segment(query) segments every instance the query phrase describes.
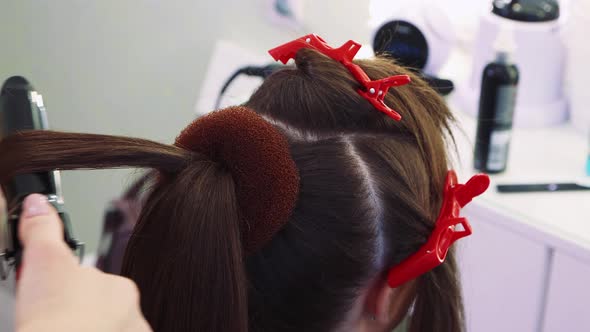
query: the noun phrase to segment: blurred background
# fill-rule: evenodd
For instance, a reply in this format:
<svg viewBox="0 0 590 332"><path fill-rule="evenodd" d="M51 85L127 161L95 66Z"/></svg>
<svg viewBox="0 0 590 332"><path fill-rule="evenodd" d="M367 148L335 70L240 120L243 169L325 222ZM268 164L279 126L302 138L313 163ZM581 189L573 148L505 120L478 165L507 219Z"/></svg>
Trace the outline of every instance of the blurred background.
<svg viewBox="0 0 590 332"><path fill-rule="evenodd" d="M366 44L371 40L370 12L387 12L378 8L381 1L305 0L293 6L303 7L296 25L282 22L269 13L273 4L265 0L239 1L235 0L202 1L180 0L78 1L52 1L25 0L0 2L0 78L5 79L13 75L21 75L28 79L43 96L49 115L50 124L53 129L144 137L170 143L181 129L195 116L194 111L217 40L226 40L271 62L266 50L307 33L317 33L334 45L350 39ZM87 241L90 252L95 248L105 206L122 187L131 181L127 171L67 172L62 175L66 199L79 236ZM448 10L457 12L471 25L479 7L489 1L466 1L454 0ZM398 5L408 1L386 1ZM461 28L466 31L473 31L475 27Z"/></svg>
<svg viewBox="0 0 590 332"><path fill-rule="evenodd" d="M590 112L587 107L586 77L590 76L590 52L584 34L590 22L590 0L563 1L545 0L322 0L233 0L199 1L192 0L60 1L21 0L0 2L0 80L16 75L26 77L43 96L52 129L133 136L171 143L180 130L195 117L221 106L244 101L263 78L239 74L220 95L221 89L234 72L245 66L263 66L273 63L266 50L309 33L317 33L334 47L352 39L364 45L359 57L373 56L374 52L387 53L418 71L444 96L460 122L457 131L459 154L455 161L462 179L479 170L489 172L496 189L467 211L477 234L461 245L469 331L590 331L590 319L582 313L590 300L590 289L584 280L590 280L590 197L586 165L589 153ZM96 256L106 209L140 173L126 170L63 172L62 177L64 196L76 236L86 242L89 260ZM496 76L484 81L490 63L508 71L508 81L500 84ZM0 298L0 330L11 319ZM482 104L484 94L491 99Z"/></svg>

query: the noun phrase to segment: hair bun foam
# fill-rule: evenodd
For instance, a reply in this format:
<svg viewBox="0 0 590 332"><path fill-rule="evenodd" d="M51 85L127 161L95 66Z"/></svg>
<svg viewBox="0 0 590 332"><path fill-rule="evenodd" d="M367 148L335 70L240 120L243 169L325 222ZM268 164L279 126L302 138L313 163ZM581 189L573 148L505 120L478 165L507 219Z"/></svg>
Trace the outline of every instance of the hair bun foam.
<svg viewBox="0 0 590 332"><path fill-rule="evenodd" d="M240 227L244 249L247 255L260 249L271 240L276 233L286 224L295 206L299 191L299 176L297 168L291 156L287 139L272 125L248 107L236 106L213 112L196 120L183 130L176 140L175 145L192 151L204 154L216 162L222 163L229 169L236 184L236 194L242 218Z"/></svg>

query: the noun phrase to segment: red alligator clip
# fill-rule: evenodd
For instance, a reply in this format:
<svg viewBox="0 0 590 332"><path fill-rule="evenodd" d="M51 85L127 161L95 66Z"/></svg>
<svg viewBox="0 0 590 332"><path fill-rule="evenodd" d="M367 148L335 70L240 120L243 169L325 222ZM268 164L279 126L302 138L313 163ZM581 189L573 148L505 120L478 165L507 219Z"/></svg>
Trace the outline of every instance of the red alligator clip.
<svg viewBox="0 0 590 332"><path fill-rule="evenodd" d="M350 40L338 48L332 48L320 37L314 34L310 34L277 47L270 50L269 53L276 61L280 61L285 64L291 59L295 58L297 51L303 48L311 48L341 63L350 71L353 77L364 87L358 90L358 93L372 104L377 109L397 121L401 120L401 115L389 107L384 102L384 97L390 88L404 85L410 83L411 79L408 75L397 75L373 81L367 75L362 68L354 63L353 59L362 46L358 43Z"/></svg>
<svg viewBox="0 0 590 332"><path fill-rule="evenodd" d="M451 170L447 173L442 206L433 231L428 240L418 251L396 266L390 269L388 276L388 283L390 287L395 288L433 269L444 262L448 251L451 245L459 239L472 234L472 229L467 219L460 216L460 209L470 202L473 198L483 193L488 187L490 183L489 177L484 174L479 174L474 176L465 184L458 184L456 172Z"/></svg>

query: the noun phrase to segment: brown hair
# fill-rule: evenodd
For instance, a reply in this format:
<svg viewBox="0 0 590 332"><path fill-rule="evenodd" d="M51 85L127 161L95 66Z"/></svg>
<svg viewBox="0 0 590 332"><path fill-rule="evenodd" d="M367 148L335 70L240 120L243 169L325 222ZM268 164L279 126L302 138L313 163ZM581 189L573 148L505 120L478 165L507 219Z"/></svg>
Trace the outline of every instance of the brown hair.
<svg viewBox="0 0 590 332"><path fill-rule="evenodd" d="M238 223L241 213L232 174L223 162L214 161L205 155L173 146L135 139L109 136L47 132L27 132L0 142L0 155L15 154L0 161L0 181L18 173L55 169L122 167L145 167L159 170L127 249L123 272L137 283L142 295L142 310L155 331L335 331L339 329L364 285L377 277L384 278L386 271L416 251L430 235L441 205L444 179L448 167L445 144L452 116L441 98L416 76L388 60L378 59L357 61L371 79L377 79L396 74L411 74L413 83L390 90L384 101L401 114L403 120L396 122L379 112L355 92L360 86L342 65L312 50L303 49L297 53L296 67L281 70L269 76L246 104L284 133L288 140L290 152L299 172L300 186L295 208L287 224L262 249L244 256ZM445 263L417 279L410 317L410 332L463 331L463 311L456 262L451 250Z"/></svg>

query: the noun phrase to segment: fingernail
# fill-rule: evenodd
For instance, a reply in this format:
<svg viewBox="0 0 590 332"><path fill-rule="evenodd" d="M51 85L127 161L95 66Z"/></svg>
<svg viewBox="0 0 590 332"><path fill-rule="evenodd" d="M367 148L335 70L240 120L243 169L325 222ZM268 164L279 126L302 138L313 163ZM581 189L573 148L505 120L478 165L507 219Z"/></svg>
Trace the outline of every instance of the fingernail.
<svg viewBox="0 0 590 332"><path fill-rule="evenodd" d="M46 197L42 195L38 194L32 194L25 198L23 205L23 212L22 217L26 218L30 218L39 216L48 215L50 212L49 204Z"/></svg>

